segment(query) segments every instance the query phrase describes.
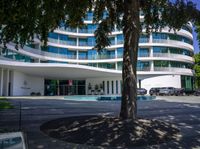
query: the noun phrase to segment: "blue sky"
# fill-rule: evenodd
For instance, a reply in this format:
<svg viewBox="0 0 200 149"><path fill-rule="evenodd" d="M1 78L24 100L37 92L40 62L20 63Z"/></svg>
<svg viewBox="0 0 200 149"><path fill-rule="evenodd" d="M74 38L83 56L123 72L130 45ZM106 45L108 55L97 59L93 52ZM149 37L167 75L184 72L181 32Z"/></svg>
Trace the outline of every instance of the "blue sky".
<svg viewBox="0 0 200 149"><path fill-rule="evenodd" d="M200 50L197 39L197 37L196 39L197 35L195 31L193 31L194 41L194 45L195 53L199 53L200 51ZM200 11L200 0L192 0L193 2L197 4L197 7Z"/></svg>

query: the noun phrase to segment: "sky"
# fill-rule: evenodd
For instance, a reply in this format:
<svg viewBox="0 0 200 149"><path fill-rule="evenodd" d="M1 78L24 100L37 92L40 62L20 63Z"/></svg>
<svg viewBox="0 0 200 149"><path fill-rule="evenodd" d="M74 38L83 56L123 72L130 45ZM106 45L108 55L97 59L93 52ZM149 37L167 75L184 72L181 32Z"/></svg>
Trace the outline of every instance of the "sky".
<svg viewBox="0 0 200 149"><path fill-rule="evenodd" d="M197 34L194 30L193 28L193 31L194 42L193 46L194 44L194 49L195 53L199 53L200 51L200 50L197 39ZM200 11L200 0L192 0L193 2L197 4L197 7Z"/></svg>

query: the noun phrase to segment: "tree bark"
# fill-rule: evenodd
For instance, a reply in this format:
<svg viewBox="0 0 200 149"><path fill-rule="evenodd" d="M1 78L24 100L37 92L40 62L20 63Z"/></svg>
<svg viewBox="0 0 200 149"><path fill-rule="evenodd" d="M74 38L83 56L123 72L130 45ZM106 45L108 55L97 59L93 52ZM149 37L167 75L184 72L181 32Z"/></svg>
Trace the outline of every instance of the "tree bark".
<svg viewBox="0 0 200 149"><path fill-rule="evenodd" d="M125 0L124 3L124 14L123 18L124 26L123 30L124 40L124 49L123 58L122 79L122 100L121 107L120 118L125 119L136 119L137 117L137 78L136 74L137 64L137 55L138 51L139 35L140 31L139 6L139 0Z"/></svg>

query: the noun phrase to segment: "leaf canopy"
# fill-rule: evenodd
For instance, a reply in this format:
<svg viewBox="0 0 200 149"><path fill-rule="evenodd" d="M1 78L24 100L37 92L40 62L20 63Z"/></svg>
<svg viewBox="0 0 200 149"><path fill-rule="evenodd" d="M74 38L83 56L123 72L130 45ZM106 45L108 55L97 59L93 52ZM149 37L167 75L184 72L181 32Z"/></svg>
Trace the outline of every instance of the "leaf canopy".
<svg viewBox="0 0 200 149"><path fill-rule="evenodd" d="M94 47L99 50L109 45L110 43L108 36L115 28L122 30L126 23L128 23L124 18L124 0L117 0L113 1L107 0L28 0L13 0L9 1L5 0L1 0L0 3L0 42L5 44L11 41L13 41L22 45L33 41L35 35L39 36L41 41L43 41L46 45L48 38L48 33L53 30L57 28L62 21L66 26L75 27L80 27L84 25L83 21L88 11L93 11L93 22L99 24L97 29L95 33L97 45ZM193 2L184 0L174 0L173 2L169 0L139 0L140 4L140 9L144 16L144 20L141 24L141 28L145 28L147 32L157 31L161 29L166 26L172 29L180 29L183 25L188 23L189 20L196 24L200 24L200 13Z"/></svg>

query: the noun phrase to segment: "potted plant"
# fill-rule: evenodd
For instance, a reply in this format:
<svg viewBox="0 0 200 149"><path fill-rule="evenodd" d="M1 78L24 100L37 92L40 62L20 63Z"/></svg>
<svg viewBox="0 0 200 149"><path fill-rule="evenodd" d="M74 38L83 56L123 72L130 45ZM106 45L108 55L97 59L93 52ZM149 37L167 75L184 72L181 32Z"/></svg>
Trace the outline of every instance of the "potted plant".
<svg viewBox="0 0 200 149"><path fill-rule="evenodd" d="M99 88L99 87L96 83L95 88L95 93L97 96Z"/></svg>
<svg viewBox="0 0 200 149"><path fill-rule="evenodd" d="M88 85L88 95L89 95L93 94L91 93L92 87L90 83Z"/></svg>
<svg viewBox="0 0 200 149"><path fill-rule="evenodd" d="M100 87L100 94L103 95L104 93L103 88L103 84L101 82Z"/></svg>

